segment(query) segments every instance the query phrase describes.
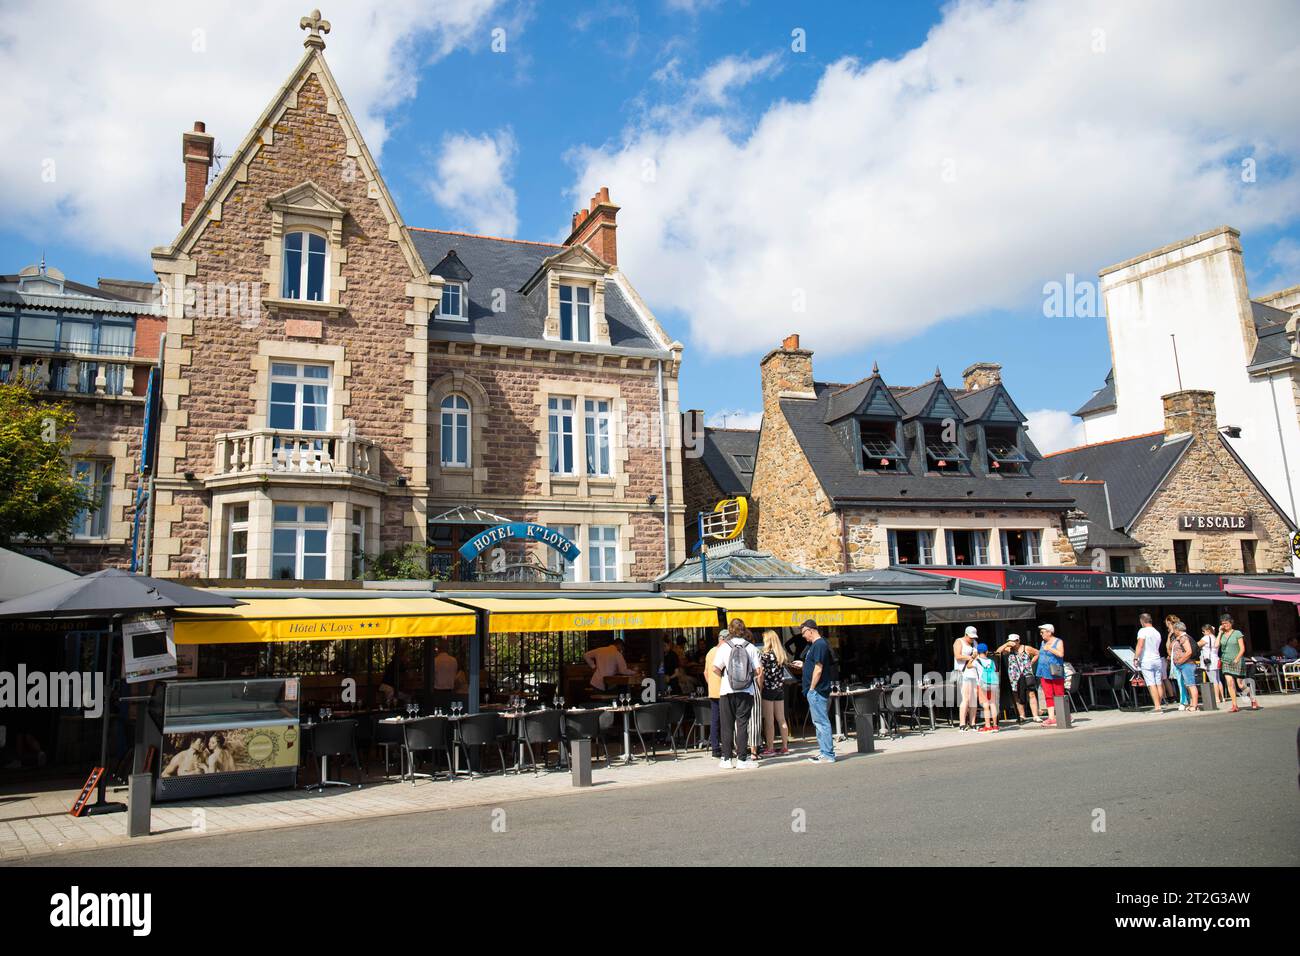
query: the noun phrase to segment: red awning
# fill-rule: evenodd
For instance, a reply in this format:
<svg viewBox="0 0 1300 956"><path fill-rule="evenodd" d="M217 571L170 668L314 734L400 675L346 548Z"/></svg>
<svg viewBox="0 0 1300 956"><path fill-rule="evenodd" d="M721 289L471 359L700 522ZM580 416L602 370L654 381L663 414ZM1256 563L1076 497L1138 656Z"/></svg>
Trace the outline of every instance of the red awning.
<svg viewBox="0 0 1300 956"><path fill-rule="evenodd" d="M1271 601L1285 602L1300 605L1300 592L1271 592L1251 591L1230 587L1228 592L1236 596Z"/></svg>

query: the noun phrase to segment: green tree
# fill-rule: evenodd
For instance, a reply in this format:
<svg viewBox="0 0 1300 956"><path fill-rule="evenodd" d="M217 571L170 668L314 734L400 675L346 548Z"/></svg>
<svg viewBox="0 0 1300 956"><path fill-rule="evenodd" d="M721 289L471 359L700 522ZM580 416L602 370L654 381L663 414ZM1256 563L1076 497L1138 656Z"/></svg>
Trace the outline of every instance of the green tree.
<svg viewBox="0 0 1300 956"><path fill-rule="evenodd" d="M435 549L412 542L399 549L392 549L376 555L366 555L364 580L444 580L443 575L429 572L430 558Z"/></svg>
<svg viewBox="0 0 1300 956"><path fill-rule="evenodd" d="M37 398L31 386L21 381L0 384L0 543L8 543L20 537L37 540L67 536L78 513L97 504L92 491L72 475L69 464L72 432L76 422L75 414L68 405L48 403Z"/></svg>

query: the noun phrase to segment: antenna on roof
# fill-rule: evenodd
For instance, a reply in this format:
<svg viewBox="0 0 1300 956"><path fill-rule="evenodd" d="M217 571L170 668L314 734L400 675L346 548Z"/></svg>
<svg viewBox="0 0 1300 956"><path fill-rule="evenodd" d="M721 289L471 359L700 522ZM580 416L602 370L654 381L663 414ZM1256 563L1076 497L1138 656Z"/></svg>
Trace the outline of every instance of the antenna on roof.
<svg viewBox="0 0 1300 956"><path fill-rule="evenodd" d="M223 148L221 143L217 141L214 146L211 169L209 177L209 184L216 181L220 174L222 169L222 160L229 158L232 154L223 153Z"/></svg>
<svg viewBox="0 0 1300 956"><path fill-rule="evenodd" d="M1179 391L1183 391L1183 386L1179 361L1176 343L1176 335L1171 333L1170 336L1173 349L1174 361Z"/></svg>

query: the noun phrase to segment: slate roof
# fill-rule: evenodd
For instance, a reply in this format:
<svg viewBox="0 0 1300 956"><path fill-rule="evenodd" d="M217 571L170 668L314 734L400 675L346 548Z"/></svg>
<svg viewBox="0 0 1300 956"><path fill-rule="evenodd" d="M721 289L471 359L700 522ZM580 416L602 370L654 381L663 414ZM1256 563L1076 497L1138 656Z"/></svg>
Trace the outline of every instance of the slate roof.
<svg viewBox="0 0 1300 956"><path fill-rule="evenodd" d="M724 494L730 496L750 493L753 478L752 463L756 460L759 438L759 430L746 429L705 428L702 452L702 462ZM749 456L752 469L746 473L736 459L736 455Z"/></svg>
<svg viewBox="0 0 1300 956"><path fill-rule="evenodd" d="M1125 549L1141 547L1141 543L1121 530L1113 518L1106 482L1099 480L1062 482L1075 497L1076 507L1087 514L1088 537L1087 548Z"/></svg>
<svg viewBox="0 0 1300 956"><path fill-rule="evenodd" d="M1116 402L1114 380L1114 373L1112 368L1107 374L1104 385L1099 389L1078 409L1072 414L1075 416L1085 416L1092 413L1115 408Z"/></svg>
<svg viewBox="0 0 1300 956"><path fill-rule="evenodd" d="M427 269L432 272L454 250L461 266L473 277L468 280L467 321L436 319L430 325L430 337L485 336L511 338L551 344L543 338L546 305L544 284L537 285L528 296L520 291L545 259L564 251L564 246L425 229L410 228L412 240ZM614 281L605 283L605 308L612 347L663 351L652 332L643 323L626 296ZM496 288L504 291L505 310L495 313L492 308Z"/></svg>
<svg viewBox="0 0 1300 956"><path fill-rule="evenodd" d="M1128 530L1144 506L1188 449L1193 439L1190 435L1166 442L1163 431L1073 448L1046 456L1043 464L1058 477L1105 480L1112 529ZM1084 486L1070 485L1076 490Z"/></svg>
<svg viewBox="0 0 1300 956"><path fill-rule="evenodd" d="M1257 346L1248 368L1252 368L1289 359L1291 343L1286 333L1286 321L1276 324L1257 328Z"/></svg>
<svg viewBox="0 0 1300 956"><path fill-rule="evenodd" d="M972 461L972 474L926 475L924 450L908 440L906 473L862 472L853 452L841 441L827 420L832 396L846 387L838 384L814 383L815 399L782 398L779 406L825 492L837 502L912 507L937 504L946 506L973 505L1030 508L1069 508L1074 497L1057 481L1054 473L1039 474L1038 453L1027 439L1024 445L1032 461L1029 476L988 475L983 461ZM906 414L915 415L925 407L939 380L933 380L915 389L890 389ZM959 390L950 390L964 411L963 397L974 394Z"/></svg>

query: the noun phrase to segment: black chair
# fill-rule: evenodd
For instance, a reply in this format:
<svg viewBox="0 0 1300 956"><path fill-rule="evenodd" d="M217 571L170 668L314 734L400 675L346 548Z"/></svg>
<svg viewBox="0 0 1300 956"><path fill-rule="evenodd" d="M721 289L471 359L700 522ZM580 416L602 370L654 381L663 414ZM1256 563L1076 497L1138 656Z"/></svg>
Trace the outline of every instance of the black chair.
<svg viewBox="0 0 1300 956"><path fill-rule="evenodd" d="M383 724L383 715L377 715L374 734L374 744L383 749L384 769L384 776L388 777L392 750L396 749L399 757L399 775L404 775L404 768L402 748L405 741L401 724Z"/></svg>
<svg viewBox="0 0 1300 956"><path fill-rule="evenodd" d="M524 717L524 728L523 739L530 763L536 771L537 766L532 745L539 744L543 749L543 769L550 769L547 761L551 743L556 744L558 749L557 768L563 765L564 759L561 730L561 712L557 709L529 711Z"/></svg>
<svg viewBox="0 0 1300 956"><path fill-rule="evenodd" d="M712 707L709 698L698 698L691 701L693 712L693 723L686 739L686 747L690 748L692 736L698 738L698 746L705 749L709 743L709 735L712 725Z"/></svg>
<svg viewBox="0 0 1300 956"><path fill-rule="evenodd" d="M514 739L505 726L505 721L499 714L488 712L462 717L458 722L459 733L458 738L461 750L465 757L467 770L472 780L475 774L470 749L474 747L481 766L483 747L493 745L497 747L500 764L500 772L504 773L507 765L504 753L503 744L512 743Z"/></svg>
<svg viewBox="0 0 1300 956"><path fill-rule="evenodd" d="M320 759L320 773L316 788L319 793L327 786L339 786L348 787L352 785L342 781L329 780L327 776L327 761L329 757L338 757L351 756L359 777L362 773L361 764L356 750L357 720L343 720L322 722L313 728L312 754ZM355 786L360 788L362 783L358 782Z"/></svg>
<svg viewBox="0 0 1300 956"><path fill-rule="evenodd" d="M608 757L608 752L607 740L610 734L613 734L621 740L621 716L608 710L597 711L599 720L599 732Z"/></svg>
<svg viewBox="0 0 1300 956"><path fill-rule="evenodd" d="M679 759L674 739L670 730L670 710L667 701L636 706L632 715L634 729L642 750L642 757L648 754L657 760L657 751L654 744L656 735L663 734L667 737L673 752L674 760ZM650 738L650 746L647 751L646 738L647 733Z"/></svg>
<svg viewBox="0 0 1300 956"><path fill-rule="evenodd" d="M436 754L441 752L447 760L448 780L454 777L448 740L449 720L445 717L433 716L404 722L401 726L404 736L402 750L405 760L407 771L413 786L417 777L436 779L437 773ZM430 753L433 773L429 774L415 773L415 757L422 753Z"/></svg>
<svg viewBox="0 0 1300 956"><path fill-rule="evenodd" d="M363 761L365 772L369 776L369 761L373 751L376 726L378 718L373 714L362 714L357 719L357 729L356 748Z"/></svg>
<svg viewBox="0 0 1300 956"><path fill-rule="evenodd" d="M680 735L687 713L687 702L682 700L670 700L665 702L668 708L669 733L674 740Z"/></svg>
<svg viewBox="0 0 1300 956"><path fill-rule="evenodd" d="M592 741L593 755L597 749L603 750L606 768L610 765L609 751L601 732L601 713L594 711L571 711L564 714L564 735L567 741L584 740Z"/></svg>

